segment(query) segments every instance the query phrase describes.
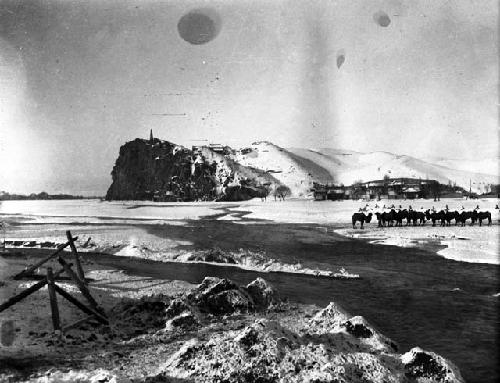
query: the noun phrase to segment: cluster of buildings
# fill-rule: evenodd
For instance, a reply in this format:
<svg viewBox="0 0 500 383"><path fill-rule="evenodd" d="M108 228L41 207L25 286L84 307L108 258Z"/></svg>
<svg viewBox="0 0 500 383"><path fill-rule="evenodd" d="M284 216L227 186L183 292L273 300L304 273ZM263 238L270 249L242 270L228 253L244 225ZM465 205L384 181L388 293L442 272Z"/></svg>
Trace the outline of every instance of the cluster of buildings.
<svg viewBox="0 0 500 383"><path fill-rule="evenodd" d="M386 179L366 182L359 182L349 186L330 184L324 184L314 183L312 190L315 200L329 200L358 199L372 200L373 199L405 199L428 198L439 198L443 191L443 186L436 180L426 180L410 178L384 178Z"/></svg>

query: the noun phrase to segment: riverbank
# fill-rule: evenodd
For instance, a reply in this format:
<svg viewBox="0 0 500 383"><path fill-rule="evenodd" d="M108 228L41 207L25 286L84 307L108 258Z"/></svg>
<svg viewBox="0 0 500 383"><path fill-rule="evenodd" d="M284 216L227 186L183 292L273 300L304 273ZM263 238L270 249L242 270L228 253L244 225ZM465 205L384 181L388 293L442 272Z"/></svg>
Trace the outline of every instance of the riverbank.
<svg viewBox="0 0 500 383"><path fill-rule="evenodd" d="M178 381L211 381L218 379L234 382L276 379L301 382L313 379L344 379L351 382L388 382L415 381L419 377L426 377L429 382L438 382L445 377L451 382L462 382L460 372L452 363L433 353L416 348L406 353L399 352L396 343L383 335L361 316L353 317L332 302L325 309L314 305L291 302L265 281L258 278L243 288L224 279L205 278L199 286L185 282L143 277L103 265L105 259L118 264L124 258L88 253L84 264L92 293L109 315L111 322L109 327L93 324L83 324L61 335L52 334L47 290L42 289L2 314L3 330L7 321L11 321L14 334L10 343L5 345L6 333L2 333L0 380L5 381L54 382L65 381L102 381L125 382ZM11 254L1 258L3 272L16 273L36 258L44 256L44 251L32 250L24 254ZM61 321L68 323L82 315L77 310L61 301ZM0 291L16 292L33 282L6 280ZM57 282L81 300L80 294L73 283ZM146 262L159 269L157 261L131 260L138 271ZM218 304L212 306L214 298Z"/></svg>

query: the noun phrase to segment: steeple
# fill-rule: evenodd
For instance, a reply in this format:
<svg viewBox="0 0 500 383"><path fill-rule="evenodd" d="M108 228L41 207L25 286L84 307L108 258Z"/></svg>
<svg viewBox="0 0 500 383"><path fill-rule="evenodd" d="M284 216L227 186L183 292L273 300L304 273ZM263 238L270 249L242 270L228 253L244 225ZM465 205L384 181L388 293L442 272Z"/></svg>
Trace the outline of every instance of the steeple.
<svg viewBox="0 0 500 383"><path fill-rule="evenodd" d="M153 137L152 128L150 131L150 144L153 144L154 138Z"/></svg>

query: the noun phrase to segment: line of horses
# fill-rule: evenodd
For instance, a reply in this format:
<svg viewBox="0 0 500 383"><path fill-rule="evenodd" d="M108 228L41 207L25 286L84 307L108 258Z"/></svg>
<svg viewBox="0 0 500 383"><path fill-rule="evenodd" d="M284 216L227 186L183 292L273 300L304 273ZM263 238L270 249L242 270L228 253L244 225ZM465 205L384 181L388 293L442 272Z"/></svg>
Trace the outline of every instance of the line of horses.
<svg viewBox="0 0 500 383"><path fill-rule="evenodd" d="M403 209L397 211L393 209L387 212L379 212L366 214L362 212L357 212L352 215L352 224L354 229L359 221L363 230L365 223L370 223L374 214L378 221L378 227L384 227L403 226L403 221L405 220L406 225L421 226L425 225L427 221L431 221L434 227L438 222L440 226L450 226L454 220L455 226L465 226L469 219L472 227L477 221L481 227L483 220L487 220L489 227L492 223L490 211L479 211L475 210L469 211L453 211L443 210L436 212L429 209L425 211L419 211Z"/></svg>

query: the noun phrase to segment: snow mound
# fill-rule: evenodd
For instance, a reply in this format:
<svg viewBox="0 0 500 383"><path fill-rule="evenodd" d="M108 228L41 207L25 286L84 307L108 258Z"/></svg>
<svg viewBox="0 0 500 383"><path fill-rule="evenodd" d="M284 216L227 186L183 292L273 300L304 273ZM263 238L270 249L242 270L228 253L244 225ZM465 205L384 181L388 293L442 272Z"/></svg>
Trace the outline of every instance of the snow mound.
<svg viewBox="0 0 500 383"><path fill-rule="evenodd" d="M406 382L410 374L418 382L459 382L463 381L456 367L438 355L415 348L402 356L396 353L396 347L391 341L380 334L361 317L349 317L332 302L325 309L321 310L310 320L297 315L293 330L277 320L259 319L242 329L213 334L209 340L203 341L194 338L185 342L178 352L173 355L159 368L157 378L165 376L198 381L253 382L272 382L276 381L291 382Z"/></svg>

